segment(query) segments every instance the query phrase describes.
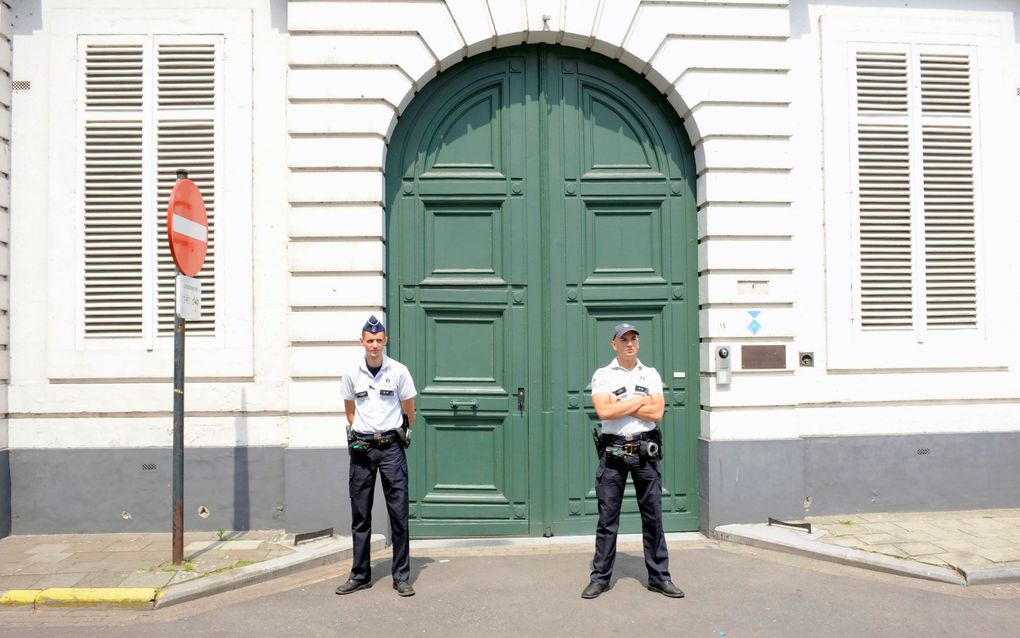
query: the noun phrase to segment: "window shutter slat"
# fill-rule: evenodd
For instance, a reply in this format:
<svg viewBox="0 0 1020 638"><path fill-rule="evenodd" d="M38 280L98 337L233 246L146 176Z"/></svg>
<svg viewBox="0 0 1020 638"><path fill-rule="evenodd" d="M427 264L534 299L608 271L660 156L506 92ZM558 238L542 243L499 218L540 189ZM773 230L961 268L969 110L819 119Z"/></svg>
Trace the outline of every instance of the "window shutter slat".
<svg viewBox="0 0 1020 638"><path fill-rule="evenodd" d="M142 122L136 121L88 121L85 126L84 201L84 328L85 338L106 338L141 337L143 328L143 230L142 226L143 186Z"/></svg>
<svg viewBox="0 0 1020 638"><path fill-rule="evenodd" d="M926 290L927 323L930 328L969 327L977 324L975 198L972 131L969 126L948 126L926 125L922 127L924 171L925 286Z"/></svg>
<svg viewBox="0 0 1020 638"><path fill-rule="evenodd" d="M90 45L86 47L85 76L85 110L111 109L128 110L141 110L143 97L143 45L125 44L123 45Z"/></svg>
<svg viewBox="0 0 1020 638"><path fill-rule="evenodd" d="M217 126L216 82L216 45L211 43L159 43L157 56L158 62L157 92L158 96L157 153L157 217L160 237L165 239L167 198L176 178L177 169L184 168L201 191L207 210L209 226L207 257L198 278L202 284L202 319L188 321L188 334L215 334L216 284L215 276L216 254L216 182L215 178ZM172 336L174 321L174 283L176 272L166 240L159 242L157 250L157 335ZM177 113L183 109L189 110L187 120ZM196 114L202 117L189 117Z"/></svg>
<svg viewBox="0 0 1020 638"><path fill-rule="evenodd" d="M910 328L913 322L909 148L909 133L907 125L862 124L858 126L859 248L860 264L861 319L863 328Z"/></svg>

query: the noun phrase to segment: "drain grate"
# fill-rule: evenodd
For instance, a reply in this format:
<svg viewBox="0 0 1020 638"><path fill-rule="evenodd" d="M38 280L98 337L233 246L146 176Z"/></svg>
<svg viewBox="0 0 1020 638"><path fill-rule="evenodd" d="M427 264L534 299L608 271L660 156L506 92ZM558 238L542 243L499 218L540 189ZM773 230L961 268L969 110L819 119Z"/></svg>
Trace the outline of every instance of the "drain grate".
<svg viewBox="0 0 1020 638"><path fill-rule="evenodd" d="M929 455L931 451L930 448L918 448L915 454L923 456L925 455Z"/></svg>
<svg viewBox="0 0 1020 638"><path fill-rule="evenodd" d="M141 466L143 471L153 471L157 470L157 465L153 463L145 463Z"/></svg>

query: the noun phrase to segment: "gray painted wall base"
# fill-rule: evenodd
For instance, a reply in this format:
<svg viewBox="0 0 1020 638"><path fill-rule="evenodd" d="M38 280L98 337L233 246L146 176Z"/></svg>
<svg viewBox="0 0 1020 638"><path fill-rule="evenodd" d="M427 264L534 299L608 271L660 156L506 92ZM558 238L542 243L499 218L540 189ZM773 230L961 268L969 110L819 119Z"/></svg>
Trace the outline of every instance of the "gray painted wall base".
<svg viewBox="0 0 1020 638"><path fill-rule="evenodd" d="M824 437L771 441L699 441L701 528L706 533L723 524L765 522L768 517L798 519L805 516L848 513L945 510L1020 507L1020 474L1015 471L1016 458L1020 458L1020 433L939 434L880 436Z"/></svg>
<svg viewBox="0 0 1020 638"><path fill-rule="evenodd" d="M706 532L728 523L764 522L769 516L793 519L816 514L1020 507L1020 473L1015 472L1015 460L1020 457L1020 434L998 433L891 436L823 437L773 441L699 441L701 528ZM170 531L171 450L165 448L133 449L0 450L0 534ZM333 527L337 534L350 534L350 514L347 484L349 461L346 449L200 448L185 450L185 531L282 528L295 533ZM373 514L375 533L390 533L381 486L377 485ZM209 517L198 516L199 506L208 508Z"/></svg>
<svg viewBox="0 0 1020 638"><path fill-rule="evenodd" d="M171 531L172 450L165 448L143 449L0 450L0 533L4 528L3 511L7 511L8 534ZM293 534L333 527L336 534L350 535L351 521L348 491L348 454L346 449L288 449L275 447L185 449L184 502L186 532L247 529L285 529ZM377 485L373 514L375 533L390 534L381 485ZM206 518L199 514L200 506L209 510Z"/></svg>
<svg viewBox="0 0 1020 638"><path fill-rule="evenodd" d="M11 494L10 457L9 450L5 449L0 450L0 539L11 534Z"/></svg>

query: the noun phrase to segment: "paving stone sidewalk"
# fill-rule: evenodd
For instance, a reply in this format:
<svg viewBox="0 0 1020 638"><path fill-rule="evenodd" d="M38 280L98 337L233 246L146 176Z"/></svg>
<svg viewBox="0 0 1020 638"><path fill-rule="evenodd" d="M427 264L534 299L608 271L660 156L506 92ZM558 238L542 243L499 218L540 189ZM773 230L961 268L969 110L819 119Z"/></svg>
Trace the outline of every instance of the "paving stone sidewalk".
<svg viewBox="0 0 1020 638"><path fill-rule="evenodd" d="M185 533L184 562L181 566L172 565L172 542L170 533L16 535L0 539L0 590L63 588L161 588L206 576L222 573L292 553L293 536L288 539L281 530L262 531Z"/></svg>
<svg viewBox="0 0 1020 638"><path fill-rule="evenodd" d="M818 559L908 576L962 585L1020 582L1020 509L981 510L905 513L877 513L831 516L816 516L786 523L811 522L811 532L785 524L770 525L763 523L722 525L713 530L712 536L719 540L810 556Z"/></svg>
<svg viewBox="0 0 1020 638"><path fill-rule="evenodd" d="M810 517L805 520L828 533L817 539L823 543L870 552L940 567L947 567L964 573L987 569L1020 569L1020 509L998 509L962 511L911 513L885 513L816 517Z"/></svg>

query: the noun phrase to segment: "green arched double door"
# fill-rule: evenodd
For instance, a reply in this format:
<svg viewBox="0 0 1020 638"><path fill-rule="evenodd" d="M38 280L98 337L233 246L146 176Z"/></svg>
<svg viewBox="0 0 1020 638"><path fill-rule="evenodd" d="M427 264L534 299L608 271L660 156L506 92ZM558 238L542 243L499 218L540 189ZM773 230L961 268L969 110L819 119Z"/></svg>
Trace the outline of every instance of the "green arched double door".
<svg viewBox="0 0 1020 638"><path fill-rule="evenodd" d="M598 514L593 482L597 461L590 436L594 419L589 384L594 369L611 361L610 330L621 319L636 323L642 335L641 361L658 368L666 388L663 512L667 531L698 529L697 442L699 422L696 210L692 148L678 117L643 79L616 63L587 52L551 46L529 46L500 50L470 59L440 74L415 98L397 125L387 158L387 315L391 331L390 354L408 365L417 383L419 417L410 454L411 526L413 536L592 534ZM634 498L626 499L621 531L640 530Z"/></svg>

